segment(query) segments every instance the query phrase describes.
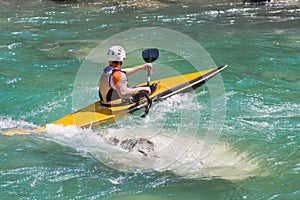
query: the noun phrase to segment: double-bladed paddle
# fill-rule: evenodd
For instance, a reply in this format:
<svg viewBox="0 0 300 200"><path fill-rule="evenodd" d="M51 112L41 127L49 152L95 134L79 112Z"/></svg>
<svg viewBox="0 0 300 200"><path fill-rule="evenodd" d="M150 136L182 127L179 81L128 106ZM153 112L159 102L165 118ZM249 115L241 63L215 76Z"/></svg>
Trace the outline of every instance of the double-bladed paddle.
<svg viewBox="0 0 300 200"><path fill-rule="evenodd" d="M147 49L142 52L142 56L145 62L150 63L154 62L159 57L159 53L158 49L154 48L150 48L152 49ZM148 94L145 93L145 96L147 100L147 106L146 106L144 114L140 117L145 118L148 113L150 109L152 104L152 100L149 98ZM147 86L150 86L150 77L151 73L150 71L150 67L148 67L147 84Z"/></svg>
<svg viewBox="0 0 300 200"><path fill-rule="evenodd" d="M159 53L158 49L154 48L150 48L152 49L147 49L142 52L142 56L145 62L150 63L154 62L159 57ZM150 86L150 69L148 66L148 71L147 86Z"/></svg>

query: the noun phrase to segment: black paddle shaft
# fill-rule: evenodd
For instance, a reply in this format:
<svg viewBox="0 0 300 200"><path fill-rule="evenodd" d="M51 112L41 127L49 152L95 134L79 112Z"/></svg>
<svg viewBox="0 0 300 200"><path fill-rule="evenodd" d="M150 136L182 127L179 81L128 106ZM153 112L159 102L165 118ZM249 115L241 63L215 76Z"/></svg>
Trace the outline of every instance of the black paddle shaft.
<svg viewBox="0 0 300 200"><path fill-rule="evenodd" d="M142 56L145 62L150 63L154 62L159 56L159 52L158 49L154 48L150 48L152 49L147 49L142 52ZM148 95L145 92L145 96L147 100L147 103L144 114L140 117L145 118L149 111L151 107L152 103L152 99L150 99ZM150 86L150 68L148 68L148 73L147 86Z"/></svg>

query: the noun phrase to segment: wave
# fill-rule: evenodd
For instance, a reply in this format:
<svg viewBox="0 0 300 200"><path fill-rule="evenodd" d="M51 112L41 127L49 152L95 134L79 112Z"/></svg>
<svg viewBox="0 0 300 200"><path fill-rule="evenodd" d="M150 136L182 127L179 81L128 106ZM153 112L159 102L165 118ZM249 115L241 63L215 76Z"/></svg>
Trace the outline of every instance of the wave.
<svg viewBox="0 0 300 200"><path fill-rule="evenodd" d="M247 153L241 153L233 150L230 144L219 140L213 143L208 143L205 139L207 136L207 129L194 125L199 122L200 114L211 111L208 105L197 102L197 98L206 96L207 93L202 92L194 95L176 95L166 101L160 102L154 106L152 111L148 117L142 120L138 115L131 115L123 119L109 124L87 129L82 129L75 126L67 126L48 124L43 132L36 134L40 139L48 141L53 141L62 145L74 148L84 156L88 153L108 167L119 171L128 172L170 171L176 175L188 178L219 178L231 180L240 180L254 176L258 176L259 165L248 157ZM0 123L0 129L19 127L36 128L36 125L27 122L1 118ZM188 103L182 104L183 101Z"/></svg>
<svg viewBox="0 0 300 200"><path fill-rule="evenodd" d="M144 132L138 135L128 134L129 128L117 129L111 128L99 130L83 129L73 126L64 127L59 125L47 125L46 134L40 134L37 136L47 140L54 141L62 145L70 146L80 152L84 152L83 157L88 153L108 167L120 171L127 172L142 173L152 171L160 171L158 172L168 171L172 172L176 175L186 178L206 178L218 178L230 180L239 180L251 177L258 176L259 165L248 157L246 153L239 153L233 150L230 145L224 142L219 142L215 144L208 144L203 140L196 137L180 137L179 133L162 132L159 134L154 133L150 130L139 129ZM212 150L207 154L202 156L201 152L205 152L207 148ZM130 142L138 142L130 149ZM139 143L142 139L145 143ZM124 146L124 143L129 146Z"/></svg>
<svg viewBox="0 0 300 200"><path fill-rule="evenodd" d="M9 117L8 118L2 117L0 117L0 130L9 129L17 127L19 127L31 129L37 128L37 125L33 124L33 123L22 120L15 120Z"/></svg>

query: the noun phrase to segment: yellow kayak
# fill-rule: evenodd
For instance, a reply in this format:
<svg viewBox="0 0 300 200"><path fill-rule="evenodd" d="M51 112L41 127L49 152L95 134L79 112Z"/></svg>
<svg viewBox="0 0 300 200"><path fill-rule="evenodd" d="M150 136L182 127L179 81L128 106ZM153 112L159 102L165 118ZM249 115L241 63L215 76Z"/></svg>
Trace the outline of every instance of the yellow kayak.
<svg viewBox="0 0 300 200"><path fill-rule="evenodd" d="M79 110L53 122L50 124L57 124L65 126L73 125L84 128L93 126L99 124L117 119L123 117L128 114L147 106L147 98L141 98L138 102L134 102L129 104L110 107L102 105L99 101L93 103ZM167 98L175 94L189 91L190 90L199 87L203 84L209 79L216 75L228 66L226 65L223 66L206 70L183 75L166 78L160 80L152 81L151 83L156 89L149 95L149 99L154 101ZM27 130L18 128L9 130L2 134L8 135L12 135L16 133L26 133L37 132L45 129L46 126L32 130Z"/></svg>

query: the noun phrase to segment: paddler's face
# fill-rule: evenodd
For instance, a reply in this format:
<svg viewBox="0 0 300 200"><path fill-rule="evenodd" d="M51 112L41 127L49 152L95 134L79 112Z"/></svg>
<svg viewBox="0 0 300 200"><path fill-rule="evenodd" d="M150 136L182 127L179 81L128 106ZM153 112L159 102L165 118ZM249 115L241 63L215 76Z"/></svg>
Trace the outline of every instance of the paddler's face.
<svg viewBox="0 0 300 200"><path fill-rule="evenodd" d="M120 66L121 68L122 64L122 61L109 61L109 65L113 64L112 63Z"/></svg>

